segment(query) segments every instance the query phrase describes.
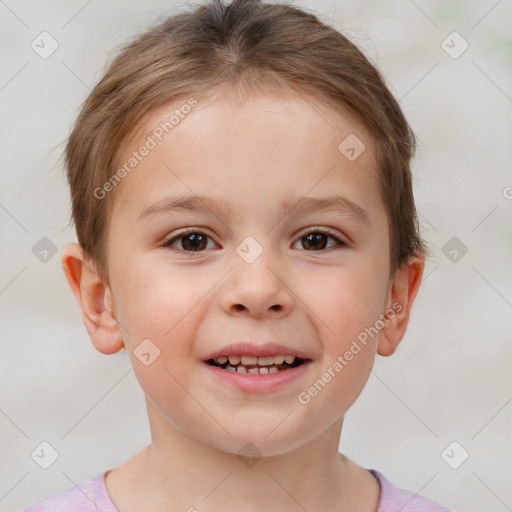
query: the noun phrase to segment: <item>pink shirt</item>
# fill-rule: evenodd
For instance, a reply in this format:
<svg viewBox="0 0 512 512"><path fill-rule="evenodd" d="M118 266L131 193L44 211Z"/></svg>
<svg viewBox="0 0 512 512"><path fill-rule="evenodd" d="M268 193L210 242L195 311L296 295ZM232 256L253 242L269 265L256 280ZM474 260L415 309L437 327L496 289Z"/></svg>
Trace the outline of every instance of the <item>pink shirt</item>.
<svg viewBox="0 0 512 512"><path fill-rule="evenodd" d="M49 497L27 508L23 512L119 512L108 494L105 484L104 478L106 471L89 480L70 490ZM381 493L377 512L450 512L449 510L420 495L395 487L385 479L383 475L375 470L369 470L379 481L381 488Z"/></svg>

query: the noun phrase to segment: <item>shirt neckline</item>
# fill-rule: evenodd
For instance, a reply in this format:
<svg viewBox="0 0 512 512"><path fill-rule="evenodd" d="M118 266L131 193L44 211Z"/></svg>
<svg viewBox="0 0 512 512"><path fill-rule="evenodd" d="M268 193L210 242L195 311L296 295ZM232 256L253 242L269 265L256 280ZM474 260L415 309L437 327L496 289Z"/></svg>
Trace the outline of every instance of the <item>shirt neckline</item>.
<svg viewBox="0 0 512 512"><path fill-rule="evenodd" d="M112 470L110 469L101 473L94 479L93 486L94 494L104 499L105 503L104 504L108 505L112 510L112 512L120 512L119 510L113 502L111 497L106 486L106 475Z"/></svg>
<svg viewBox="0 0 512 512"><path fill-rule="evenodd" d="M100 496L105 499L106 503L111 507L113 512L120 512L119 510L113 502L106 486L106 475L112 470L110 469L99 474L93 481L93 487L95 496ZM376 512L379 512L384 501L385 495L387 491L387 482L383 475L376 470L372 469L366 469L377 481L379 483L380 489L378 506Z"/></svg>

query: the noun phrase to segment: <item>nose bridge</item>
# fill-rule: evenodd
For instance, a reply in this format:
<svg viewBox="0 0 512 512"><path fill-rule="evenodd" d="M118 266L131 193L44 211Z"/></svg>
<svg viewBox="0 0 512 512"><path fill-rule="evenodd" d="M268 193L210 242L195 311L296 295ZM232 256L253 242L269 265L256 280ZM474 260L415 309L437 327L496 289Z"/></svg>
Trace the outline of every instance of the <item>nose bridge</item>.
<svg viewBox="0 0 512 512"><path fill-rule="evenodd" d="M292 296L279 269L279 255L271 253L270 249L263 247L254 237L248 236L237 246L233 256L233 270L229 274L228 281L224 287L221 301L223 309L230 314L241 312L251 315L258 316L269 314L273 316L288 315L293 304Z"/></svg>

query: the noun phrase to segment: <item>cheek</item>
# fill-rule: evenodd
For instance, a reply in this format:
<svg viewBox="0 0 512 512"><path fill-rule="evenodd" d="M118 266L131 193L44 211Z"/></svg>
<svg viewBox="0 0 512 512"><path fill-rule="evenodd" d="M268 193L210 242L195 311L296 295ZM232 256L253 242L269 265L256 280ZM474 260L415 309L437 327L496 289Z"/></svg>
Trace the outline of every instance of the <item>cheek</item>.
<svg viewBox="0 0 512 512"><path fill-rule="evenodd" d="M185 411L187 418L191 421L204 412L200 407L196 409L186 390L190 387L188 380L197 361L193 354L193 344L201 313L201 298L207 291L207 284L194 283L176 275L169 275L169 267L166 276L164 267L140 268L137 272L134 267L125 270L125 282L119 289L119 320L126 329L124 339L135 375L143 391L158 409L172 397L173 408L161 412L178 425Z"/></svg>
<svg viewBox="0 0 512 512"><path fill-rule="evenodd" d="M209 302L207 296L218 279L217 273L209 277L178 268L173 269L168 265L146 264L134 264L124 269L124 280L119 289L118 300L120 307L119 321L125 329L124 341L132 359L132 364L143 388L152 387L158 388L159 382L172 380L171 373L181 382L187 379L197 361L195 340ZM158 355L153 364L155 368L150 373L135 357L140 353L143 342Z"/></svg>
<svg viewBox="0 0 512 512"><path fill-rule="evenodd" d="M302 286L304 301L316 315L317 319L315 323L321 327L321 332L327 332L329 338L341 343L357 336L362 330L375 324L378 319L385 302L385 281L382 275L382 269L375 267L370 261L365 265L361 257L359 265L350 265L336 269L331 268L320 274L311 282L305 282L302 276Z"/></svg>
<svg viewBox="0 0 512 512"><path fill-rule="evenodd" d="M309 305L311 310L317 313L313 317L324 351L321 370L326 389L322 391L337 405L335 409L344 410L350 406L364 386L373 365L378 339L378 323L384 302L384 282L381 268L378 273L370 259L366 266L361 259L361 265L341 268L320 279L310 295L313 301Z"/></svg>
<svg viewBox="0 0 512 512"><path fill-rule="evenodd" d="M329 416L329 421L334 421L352 405L364 387L371 372L377 347L378 333L372 329L379 318L382 306L382 300L369 283L373 278L369 272L358 272L353 267L337 271L336 279L316 281L320 286L316 287L311 295L312 301L308 305L315 314L312 319L324 350L315 381L309 383L309 388L303 390L302 401L298 399L300 404L305 406L312 416L318 415ZM325 404L329 404L328 413L325 409Z"/></svg>
<svg viewBox="0 0 512 512"><path fill-rule="evenodd" d="M167 345L175 338L175 333L189 323L194 314L195 310L200 309L200 300L208 291L211 287L206 280L199 281L190 279L190 274L164 265L139 265L135 262L129 267L125 267L118 299L124 322L132 338L132 343L137 341L134 337L154 337L158 344Z"/></svg>

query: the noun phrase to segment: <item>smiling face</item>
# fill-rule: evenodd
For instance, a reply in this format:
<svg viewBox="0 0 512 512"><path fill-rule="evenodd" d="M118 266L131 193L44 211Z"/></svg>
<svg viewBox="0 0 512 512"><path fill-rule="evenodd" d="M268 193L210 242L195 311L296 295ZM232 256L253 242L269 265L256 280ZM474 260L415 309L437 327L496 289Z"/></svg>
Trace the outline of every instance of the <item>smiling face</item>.
<svg viewBox="0 0 512 512"><path fill-rule="evenodd" d="M362 390L373 364L378 337L373 337L306 406L297 397L309 388L344 354L362 331L373 326L391 304L388 219L379 190L371 138L359 124L299 96L252 93L245 102L223 99L199 105L137 165L118 187L108 228L108 269L115 313L137 378L151 404L150 421L153 431L179 430L210 445L235 453L250 440L265 456L287 452L316 437L341 418ZM241 355L302 355L303 365L260 376L237 373L208 364L208 358ZM354 133L367 147L353 162L337 149L341 142ZM172 113L176 105L154 115L147 125L149 131ZM157 346L160 356L145 356L147 366L136 356L140 351L154 353ZM121 158L126 158L141 145L132 144ZM245 342L245 348L227 346Z"/></svg>

